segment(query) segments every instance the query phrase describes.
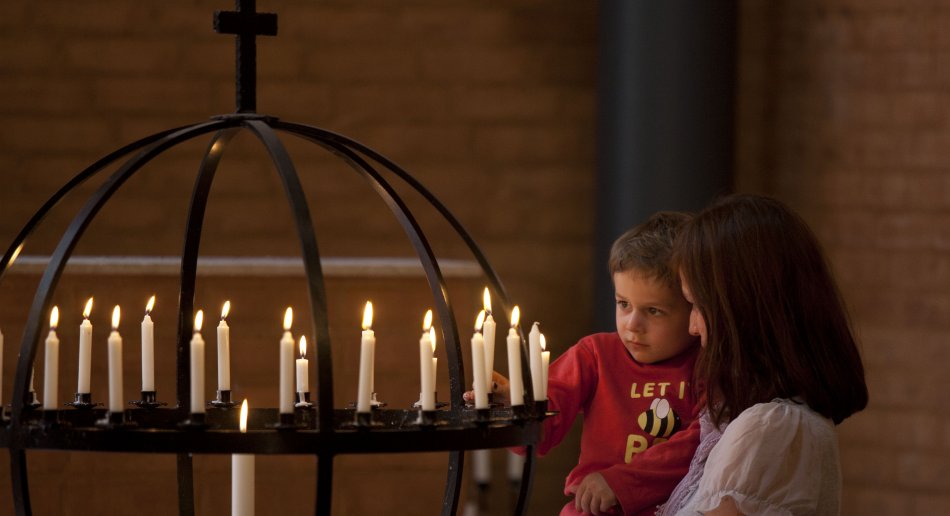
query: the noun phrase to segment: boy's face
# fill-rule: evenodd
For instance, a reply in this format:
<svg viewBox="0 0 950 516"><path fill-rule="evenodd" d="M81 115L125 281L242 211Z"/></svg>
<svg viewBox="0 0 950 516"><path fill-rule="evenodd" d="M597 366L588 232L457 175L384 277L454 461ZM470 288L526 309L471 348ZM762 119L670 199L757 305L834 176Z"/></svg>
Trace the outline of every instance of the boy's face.
<svg viewBox="0 0 950 516"><path fill-rule="evenodd" d="M615 289L617 331L626 348L637 362L649 364L659 362L673 357L686 350L696 343L696 339L689 332L689 324L691 307L678 288L672 288L657 279L645 276L634 270L614 273L613 278Z"/></svg>

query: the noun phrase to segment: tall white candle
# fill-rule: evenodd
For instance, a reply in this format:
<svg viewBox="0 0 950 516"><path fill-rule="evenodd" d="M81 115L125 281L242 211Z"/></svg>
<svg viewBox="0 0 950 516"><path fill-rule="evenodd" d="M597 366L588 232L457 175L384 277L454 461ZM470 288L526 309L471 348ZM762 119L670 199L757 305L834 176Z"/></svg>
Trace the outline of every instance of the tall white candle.
<svg viewBox="0 0 950 516"><path fill-rule="evenodd" d="M155 392L154 371L154 325L150 313L154 307L156 296L152 295L147 303L145 315L141 324L141 338L142 354L141 358L142 368L142 392Z"/></svg>
<svg viewBox="0 0 950 516"><path fill-rule="evenodd" d="M550 361L550 351L546 351L546 341L543 332L540 336L540 346L542 350L541 355L541 379L542 377L540 400L547 400L548 382L548 373Z"/></svg>
<svg viewBox="0 0 950 516"><path fill-rule="evenodd" d="M292 307L288 307L285 311L283 326L284 332L279 344L279 368L280 372L279 397L279 410L281 414L288 414L293 413L294 393L294 339L290 330L292 325L293 315Z"/></svg>
<svg viewBox="0 0 950 516"><path fill-rule="evenodd" d="M251 454L232 454L232 490L231 494L232 516L254 516L255 510L255 456ZM247 432L248 403L246 399L242 402L239 427L242 434Z"/></svg>
<svg viewBox="0 0 950 516"><path fill-rule="evenodd" d="M230 332L226 319L230 310L230 301L226 301L222 308L221 319L217 328L217 369L218 391L230 391L231 387L230 366L230 342L229 338Z"/></svg>
<svg viewBox="0 0 950 516"><path fill-rule="evenodd" d="M122 340L118 330L120 318L120 308L117 304L114 308L112 318L112 330L107 340L109 380L109 411L115 413L124 412L123 393Z"/></svg>
<svg viewBox="0 0 950 516"><path fill-rule="evenodd" d="M512 311L511 320L511 326L506 338L508 363L509 369L509 378L510 398L512 406L524 406L524 394L522 370L521 357L521 339L518 333L517 326L520 319L520 310L518 306L515 306Z"/></svg>
<svg viewBox="0 0 950 516"><path fill-rule="evenodd" d="M357 403L357 411L363 413L370 412L371 408L372 381L374 356L375 352L375 335L372 329L373 308L371 302L367 301L364 311L362 326L359 377Z"/></svg>
<svg viewBox="0 0 950 516"><path fill-rule="evenodd" d="M530 367L533 390L533 396L535 400L540 400L540 394L542 389L541 364L540 331L538 322L534 322L529 333L529 351Z"/></svg>
<svg viewBox="0 0 950 516"><path fill-rule="evenodd" d="M54 306L51 312L50 321L50 330L45 342L44 396L44 403L43 408L46 410L56 410L58 403L58 374L59 352L60 342L56 333L59 317L59 312L58 307ZM0 355L2 355L2 347L0 347Z"/></svg>
<svg viewBox="0 0 950 516"><path fill-rule="evenodd" d="M191 413L198 414L203 414L205 411L204 387L205 381L205 343L200 332L202 327L203 319L203 310L198 310L195 317L194 331L192 339L190 343L190 362L191 388L190 395Z"/></svg>
<svg viewBox="0 0 950 516"><path fill-rule="evenodd" d="M296 361L296 388L301 402L305 401L305 393L309 393L309 372L308 370L309 362L306 357L307 345L306 337L302 335L299 340L299 349L300 357Z"/></svg>
<svg viewBox="0 0 950 516"><path fill-rule="evenodd" d="M78 378L77 393L90 393L91 366L92 350L92 332L93 328L89 318L93 304L93 298L89 298L85 306L83 313L83 320L80 326L79 344L78 373Z"/></svg>
<svg viewBox="0 0 950 516"><path fill-rule="evenodd" d="M475 397L475 405L476 409L483 409L488 408L487 386L486 382L485 365L484 342L483 336L480 332L485 318L485 310L480 311L476 321L475 330L471 341L472 351L473 373L473 378Z"/></svg>
<svg viewBox="0 0 950 516"><path fill-rule="evenodd" d="M437 391L437 370L438 358L434 356L436 348L436 334L434 328L430 328L429 332L433 355L431 364L432 370L433 399L435 402L435 395Z"/></svg>
<svg viewBox="0 0 950 516"><path fill-rule="evenodd" d="M492 385L492 376L494 369L494 364L496 324L493 318L489 289L485 287L483 295L483 307L486 313L486 317L483 326L483 335L485 343L485 351L486 385Z"/></svg>
<svg viewBox="0 0 950 516"><path fill-rule="evenodd" d="M421 381L420 398L422 410L430 411L435 409L435 401L432 358L433 360L433 344L431 335L432 312L430 308L425 315L423 325L423 332L419 342L420 371Z"/></svg>

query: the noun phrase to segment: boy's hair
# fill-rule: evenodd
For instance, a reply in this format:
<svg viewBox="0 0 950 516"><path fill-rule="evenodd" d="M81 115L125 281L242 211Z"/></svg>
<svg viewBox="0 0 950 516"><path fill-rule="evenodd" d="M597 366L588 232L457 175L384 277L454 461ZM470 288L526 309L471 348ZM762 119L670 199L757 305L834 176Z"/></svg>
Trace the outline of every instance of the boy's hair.
<svg viewBox="0 0 950 516"><path fill-rule="evenodd" d="M867 406L868 396L863 366L851 329L847 313L817 239L804 221L783 203L771 198L753 195L734 195L722 199L696 216L682 228L676 242L673 265L679 271L706 323L707 341L695 369L699 381L705 384L707 408L713 421L720 424L733 418L752 405L778 398L802 398L812 409L837 423Z"/></svg>
<svg viewBox="0 0 950 516"><path fill-rule="evenodd" d="M683 212L661 211L649 217L646 221L627 231L614 242L609 255L608 266L611 275L620 272L627 272L632 270L658 280L671 287L678 287L679 281L678 276L671 267L673 244L680 227L691 219L691 215Z"/></svg>

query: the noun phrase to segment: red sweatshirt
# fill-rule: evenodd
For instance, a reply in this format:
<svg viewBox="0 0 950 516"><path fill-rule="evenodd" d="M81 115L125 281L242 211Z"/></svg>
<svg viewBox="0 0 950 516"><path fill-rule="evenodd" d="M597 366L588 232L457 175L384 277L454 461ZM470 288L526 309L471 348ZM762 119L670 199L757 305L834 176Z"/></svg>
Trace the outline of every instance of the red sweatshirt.
<svg viewBox="0 0 950 516"><path fill-rule="evenodd" d="M563 440L580 411L584 414L580 454L577 466L569 474L565 483L565 494L569 494L567 487L579 484L589 473L600 472L614 492L624 514L653 514L657 505L665 502L688 468L699 441L699 432L697 404L690 385L699 346L658 364L640 364L633 359L616 333L600 333L583 338L551 364L549 374L549 408L560 413L545 420L543 439L538 445L538 455L543 455ZM572 500L560 514L576 514Z"/></svg>

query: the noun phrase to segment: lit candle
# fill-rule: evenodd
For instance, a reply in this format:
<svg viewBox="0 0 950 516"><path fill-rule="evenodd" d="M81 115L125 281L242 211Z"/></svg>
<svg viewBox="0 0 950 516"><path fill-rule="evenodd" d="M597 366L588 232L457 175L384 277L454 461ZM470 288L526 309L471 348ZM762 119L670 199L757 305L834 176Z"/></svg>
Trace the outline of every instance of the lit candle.
<svg viewBox="0 0 950 516"><path fill-rule="evenodd" d="M205 343L201 335L201 331L203 320L203 310L198 310L195 317L194 330L193 337L190 343L190 359L191 389L190 395L191 413L196 414L203 414L205 411L204 386L205 380L205 370L204 366L205 358Z"/></svg>
<svg viewBox="0 0 950 516"><path fill-rule="evenodd" d="M296 382L297 390L301 402L305 402L305 393L309 392L308 366L309 362L306 358L307 342L306 337L302 335L299 340L299 347L300 357L296 361Z"/></svg>
<svg viewBox="0 0 950 516"><path fill-rule="evenodd" d="M357 406L357 411L363 413L370 412L371 404L373 365L375 350L375 335L372 329L373 310L371 301L367 301L364 311L362 326L359 376Z"/></svg>
<svg viewBox="0 0 950 516"><path fill-rule="evenodd" d="M54 306L51 311L50 320L50 330L45 342L44 397L44 410L55 410L58 404L58 374L59 348L60 342L56 334L56 329L58 325L59 315L58 307ZM0 348L0 353L2 353L2 348Z"/></svg>
<svg viewBox="0 0 950 516"><path fill-rule="evenodd" d="M232 516L253 516L255 512L255 458L253 454L232 454L232 490L231 494ZM246 433L247 429L248 405L245 398L241 406L239 427L242 434Z"/></svg>
<svg viewBox="0 0 950 516"><path fill-rule="evenodd" d="M432 340L432 311L430 308L425 315L423 325L423 332L419 344L420 367L421 383L421 393L420 397L422 410L430 411L435 409L435 397L434 380L433 375L434 371L433 364L434 344Z"/></svg>
<svg viewBox="0 0 950 516"><path fill-rule="evenodd" d="M83 320L80 326L78 379L77 392L87 394L91 392L90 387L92 350L92 325L89 319L93 304L93 299L91 296L85 306L83 313Z"/></svg>
<svg viewBox="0 0 950 516"><path fill-rule="evenodd" d="M146 306L145 315L141 324L142 368L142 392L155 392L154 373L154 326L150 314L154 306L157 297L153 295L149 299Z"/></svg>
<svg viewBox="0 0 950 516"><path fill-rule="evenodd" d="M540 346L542 350L541 355L541 379L542 377L540 400L547 400L548 382L548 373L550 361L550 351L546 351L546 340L542 332L540 336Z"/></svg>
<svg viewBox="0 0 950 516"><path fill-rule="evenodd" d="M485 367L484 340L481 331L485 316L485 311L481 310L478 315L475 325L475 331L471 340L472 350L473 372L473 378L475 397L475 409L484 409L488 408L488 403Z"/></svg>
<svg viewBox="0 0 950 516"><path fill-rule="evenodd" d="M506 340L509 371L509 378L510 398L512 406L521 406L524 404L523 391L524 393L521 360L521 340L518 331L518 323L520 319L520 310L518 306L514 306L510 319L511 325Z"/></svg>
<svg viewBox="0 0 950 516"><path fill-rule="evenodd" d="M289 306L285 311L283 326L284 332L279 344L279 368L280 372L279 397L279 410L281 414L289 414L293 413L294 396L294 363L293 350L295 342L291 332L291 328L293 319L293 310Z"/></svg>
<svg viewBox="0 0 950 516"><path fill-rule="evenodd" d="M122 343L122 339L118 331L120 319L120 308L117 304L114 308L112 316L112 330L107 340L108 356L109 382L109 411L113 413L120 413L124 411L123 400Z"/></svg>
<svg viewBox="0 0 950 516"><path fill-rule="evenodd" d="M529 351L530 367L533 390L533 396L536 401L541 400L540 395L542 388L540 335L539 323L535 321L529 333Z"/></svg>
<svg viewBox="0 0 950 516"><path fill-rule="evenodd" d="M231 387L230 374L230 343L229 338L230 332L226 319L230 310L230 301L226 301L222 308L221 319L217 328L217 370L218 391L230 391Z"/></svg>
<svg viewBox="0 0 950 516"><path fill-rule="evenodd" d="M483 293L483 307L486 313L486 317L483 326L483 333L485 344L485 351L486 385L491 385L492 383L495 344L496 324L493 318L489 289L486 286Z"/></svg>

